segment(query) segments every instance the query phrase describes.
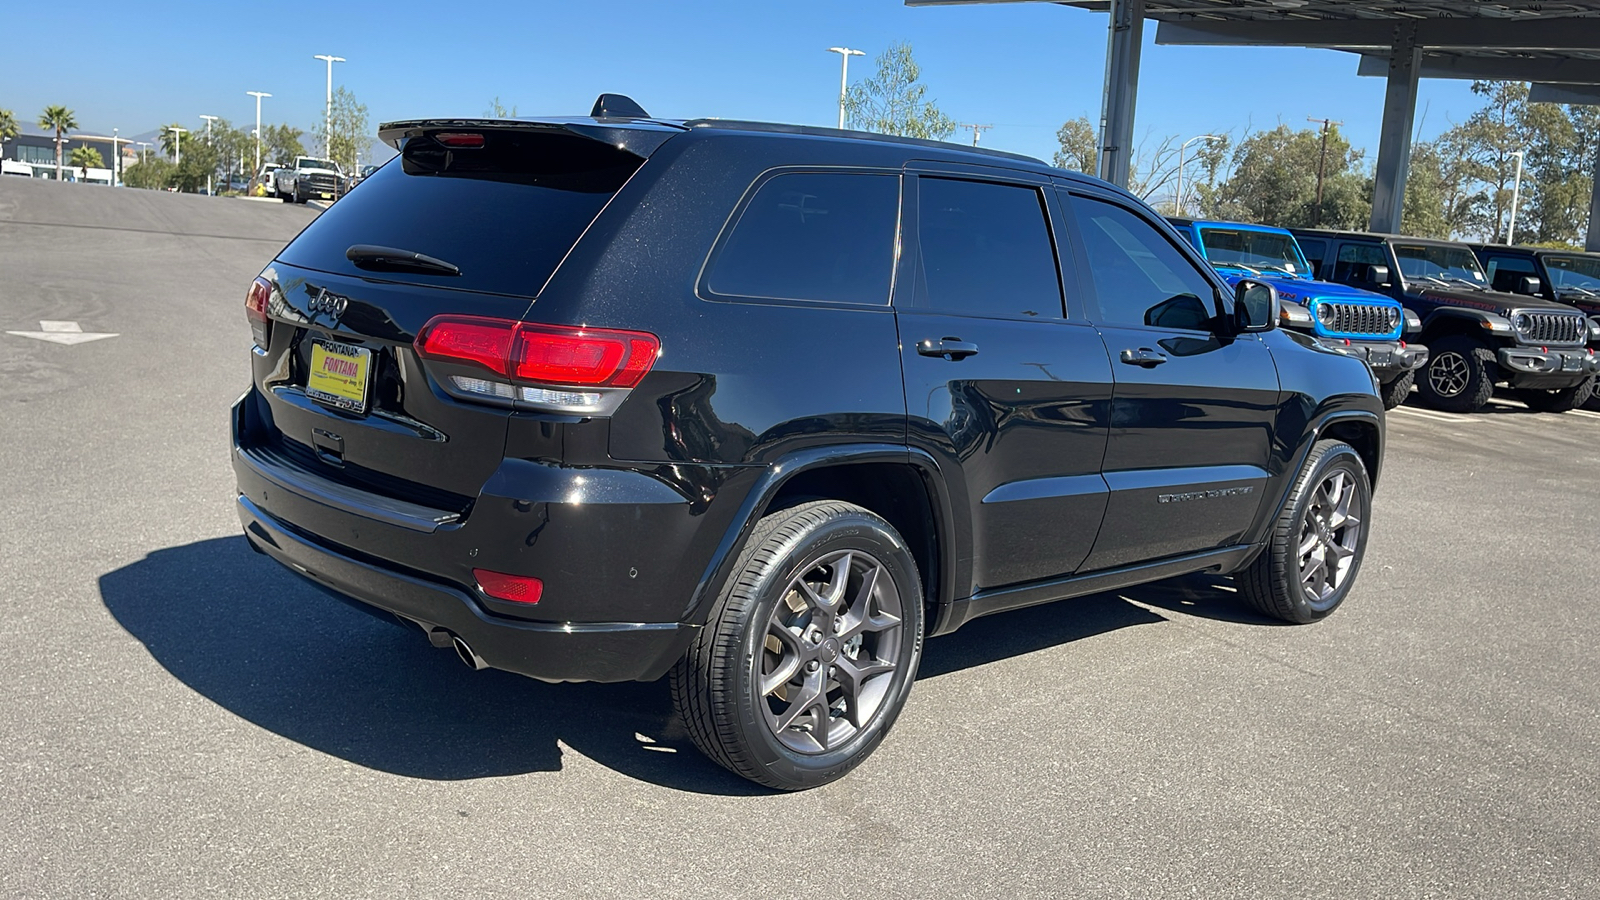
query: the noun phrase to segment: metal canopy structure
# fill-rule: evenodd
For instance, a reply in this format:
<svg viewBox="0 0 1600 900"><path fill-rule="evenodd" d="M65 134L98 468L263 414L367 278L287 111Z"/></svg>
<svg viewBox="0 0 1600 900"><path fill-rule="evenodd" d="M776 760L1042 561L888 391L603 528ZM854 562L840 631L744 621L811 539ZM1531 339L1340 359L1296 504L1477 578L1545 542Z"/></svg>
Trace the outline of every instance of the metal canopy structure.
<svg viewBox="0 0 1600 900"><path fill-rule="evenodd" d="M1338 50L1359 55L1358 74L1387 78L1370 229L1382 232L1399 231L1419 78L1534 81L1534 101L1600 104L1600 0L1236 0L905 0L907 6L936 6L979 3L1046 2L1111 14L1100 140L1099 177L1124 186L1128 182L1140 51L1145 18L1158 21L1157 45L1306 47ZM1588 241L1590 250L1600 250L1600 163L1599 159Z"/></svg>

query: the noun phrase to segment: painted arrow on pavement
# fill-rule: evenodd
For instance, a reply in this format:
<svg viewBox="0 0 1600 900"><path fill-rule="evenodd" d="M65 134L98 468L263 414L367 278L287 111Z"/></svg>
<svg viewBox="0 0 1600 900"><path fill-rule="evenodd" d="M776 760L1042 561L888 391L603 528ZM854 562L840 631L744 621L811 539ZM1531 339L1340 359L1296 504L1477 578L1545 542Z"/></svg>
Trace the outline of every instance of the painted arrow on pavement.
<svg viewBox="0 0 1600 900"><path fill-rule="evenodd" d="M6 331L7 334L65 345L74 345L120 336L116 333L88 333L83 331L77 322L73 321L41 320L39 331Z"/></svg>

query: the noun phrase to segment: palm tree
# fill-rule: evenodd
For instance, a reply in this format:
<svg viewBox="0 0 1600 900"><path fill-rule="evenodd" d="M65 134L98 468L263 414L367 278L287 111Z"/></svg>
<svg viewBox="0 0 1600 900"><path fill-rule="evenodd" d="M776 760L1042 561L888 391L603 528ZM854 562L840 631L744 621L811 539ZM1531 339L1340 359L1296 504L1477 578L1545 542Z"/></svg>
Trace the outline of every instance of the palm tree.
<svg viewBox="0 0 1600 900"><path fill-rule="evenodd" d="M5 109L0 109L0 141L15 139L20 134L20 130L12 111Z"/></svg>
<svg viewBox="0 0 1600 900"><path fill-rule="evenodd" d="M70 157L72 165L81 169L83 177L86 181L88 174L87 169L91 167L100 168L104 166L104 161L98 150L85 144L72 150Z"/></svg>
<svg viewBox="0 0 1600 900"><path fill-rule="evenodd" d="M63 133L79 127L72 111L63 106L51 105L44 109L38 121L39 127L55 130L56 179L59 183L62 177L63 160L62 147Z"/></svg>

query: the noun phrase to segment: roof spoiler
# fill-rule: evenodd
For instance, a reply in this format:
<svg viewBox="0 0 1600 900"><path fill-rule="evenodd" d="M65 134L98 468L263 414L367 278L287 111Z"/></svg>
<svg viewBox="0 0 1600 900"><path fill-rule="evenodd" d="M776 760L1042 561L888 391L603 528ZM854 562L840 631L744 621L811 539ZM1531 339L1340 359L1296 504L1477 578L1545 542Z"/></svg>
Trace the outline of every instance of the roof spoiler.
<svg viewBox="0 0 1600 900"><path fill-rule="evenodd" d="M591 118L526 120L514 119L440 119L406 120L384 123L379 128L379 139L398 150L402 150L406 141L427 132L443 130L490 131L539 131L564 133L592 140L646 158L671 137L687 130L680 126L651 121L629 121L625 123L599 122Z"/></svg>

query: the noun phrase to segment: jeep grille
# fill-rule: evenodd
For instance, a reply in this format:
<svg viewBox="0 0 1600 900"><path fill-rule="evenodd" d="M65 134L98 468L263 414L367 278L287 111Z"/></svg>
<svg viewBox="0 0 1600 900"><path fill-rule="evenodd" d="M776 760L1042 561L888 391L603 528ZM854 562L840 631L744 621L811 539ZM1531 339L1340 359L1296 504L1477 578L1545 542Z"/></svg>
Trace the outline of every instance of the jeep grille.
<svg viewBox="0 0 1600 900"><path fill-rule="evenodd" d="M1325 328L1330 332L1353 334L1383 335L1391 333L1394 329L1389 320L1389 307L1376 305L1345 303L1331 303L1325 301L1318 305L1331 310L1331 318L1322 318Z"/></svg>
<svg viewBox="0 0 1600 900"><path fill-rule="evenodd" d="M1534 312L1513 314L1512 319L1518 330L1520 337L1526 342L1544 344L1580 344L1587 338L1587 323L1581 314Z"/></svg>

